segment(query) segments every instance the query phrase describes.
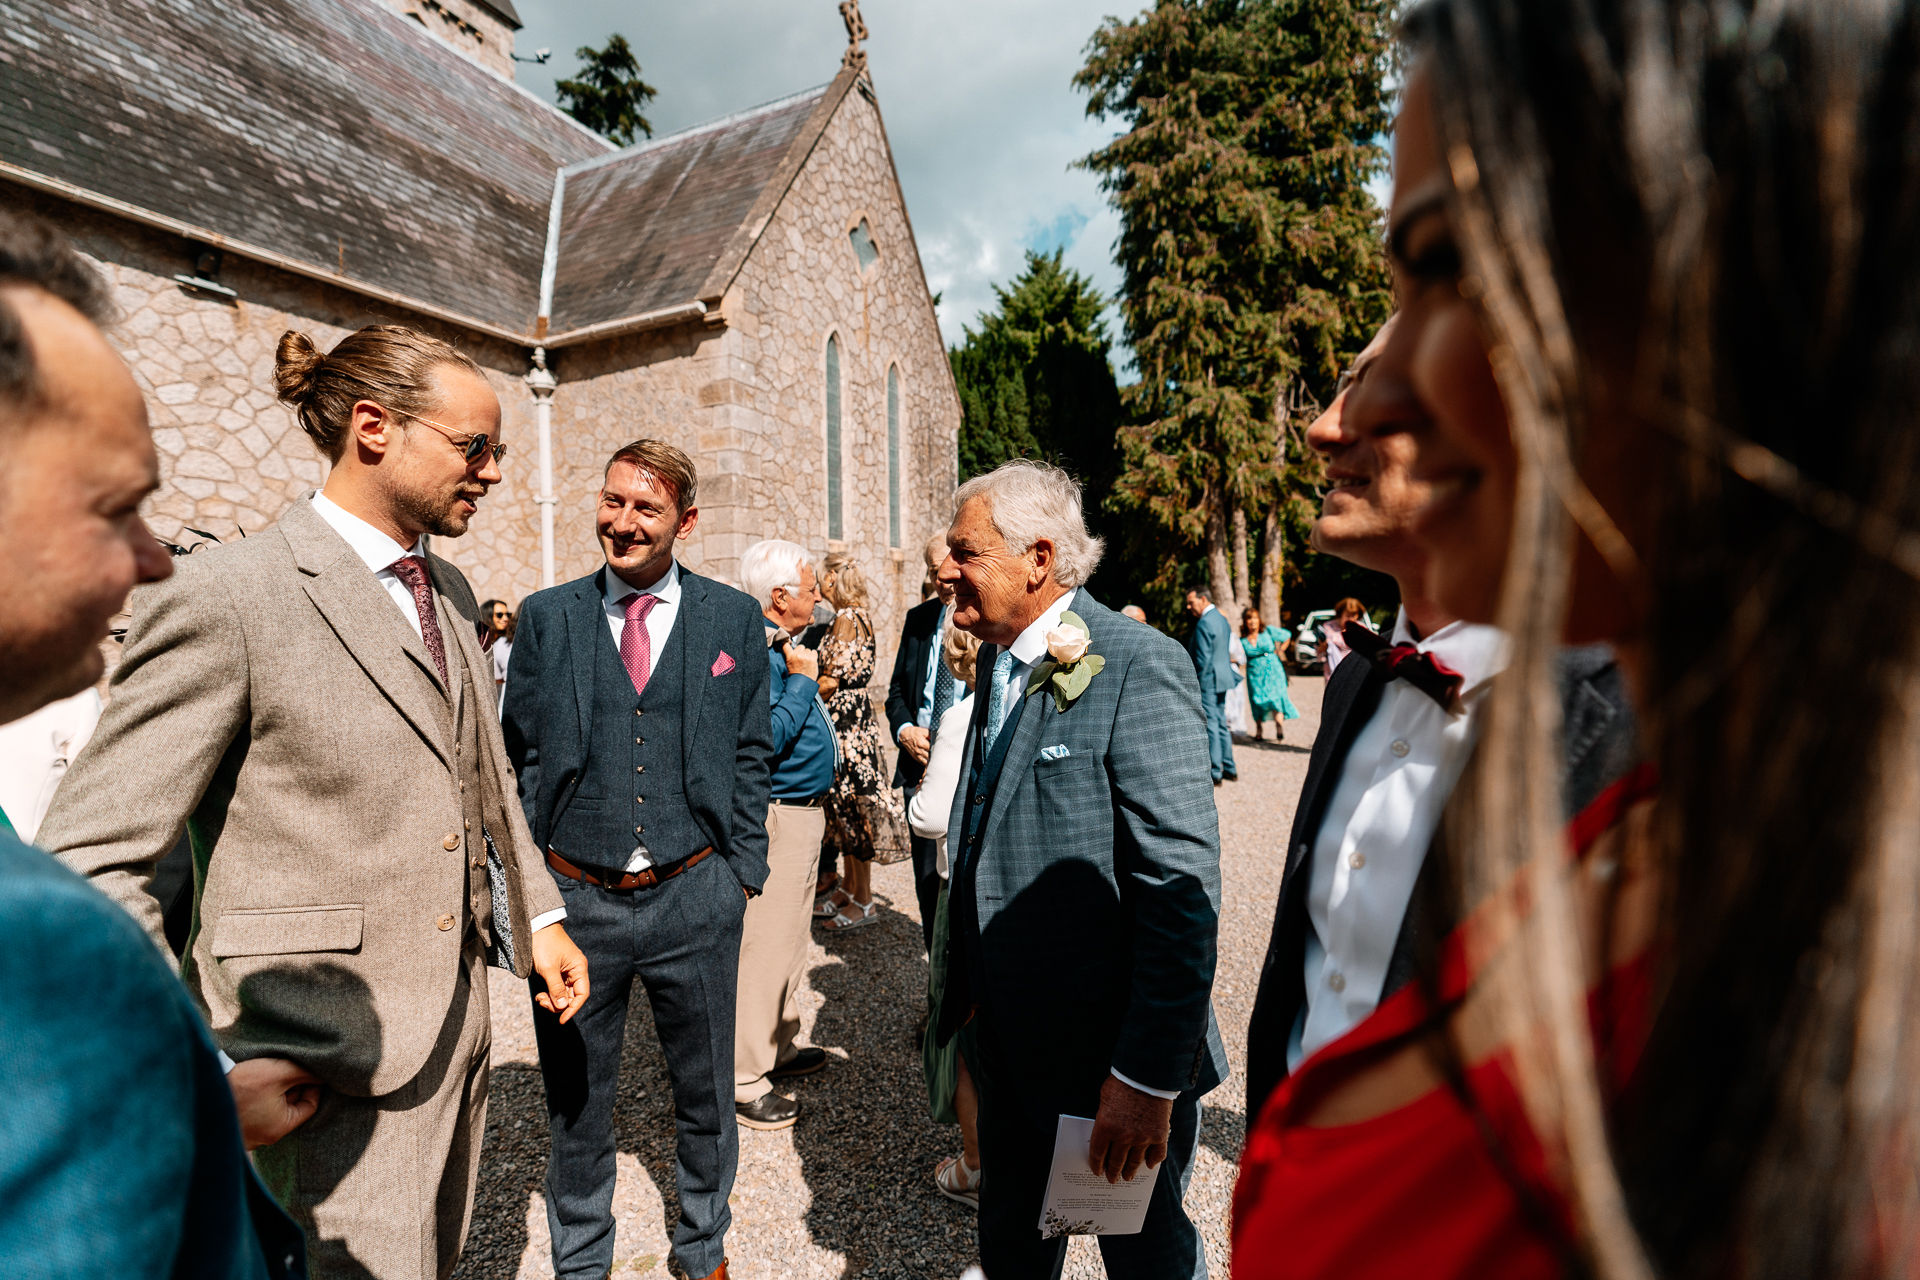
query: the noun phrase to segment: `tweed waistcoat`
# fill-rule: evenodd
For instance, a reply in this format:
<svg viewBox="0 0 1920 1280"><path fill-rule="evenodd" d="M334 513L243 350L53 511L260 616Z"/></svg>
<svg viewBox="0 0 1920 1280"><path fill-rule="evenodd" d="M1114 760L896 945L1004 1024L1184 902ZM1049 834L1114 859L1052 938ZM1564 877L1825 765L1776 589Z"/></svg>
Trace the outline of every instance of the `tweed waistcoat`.
<svg viewBox="0 0 1920 1280"><path fill-rule="evenodd" d="M665 865L691 855L711 843L689 811L683 783L682 725L686 655L684 610L653 660L644 695L637 695L607 629L597 631L593 657L595 698L586 764L574 796L556 823L550 842L553 849L574 863L616 870L624 869L636 845L644 845L654 866Z"/></svg>

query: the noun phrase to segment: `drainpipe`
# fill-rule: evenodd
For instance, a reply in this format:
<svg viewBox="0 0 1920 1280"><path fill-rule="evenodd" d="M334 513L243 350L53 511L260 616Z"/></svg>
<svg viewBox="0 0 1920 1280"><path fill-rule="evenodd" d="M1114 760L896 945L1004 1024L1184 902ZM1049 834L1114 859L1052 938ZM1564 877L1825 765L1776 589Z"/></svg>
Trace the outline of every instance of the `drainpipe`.
<svg viewBox="0 0 1920 1280"><path fill-rule="evenodd" d="M545 347L536 347L532 366L525 378L535 403L538 439L539 469L539 493L535 500L540 508L542 588L549 588L555 585L553 469L552 462L552 403L556 382L546 365Z"/></svg>

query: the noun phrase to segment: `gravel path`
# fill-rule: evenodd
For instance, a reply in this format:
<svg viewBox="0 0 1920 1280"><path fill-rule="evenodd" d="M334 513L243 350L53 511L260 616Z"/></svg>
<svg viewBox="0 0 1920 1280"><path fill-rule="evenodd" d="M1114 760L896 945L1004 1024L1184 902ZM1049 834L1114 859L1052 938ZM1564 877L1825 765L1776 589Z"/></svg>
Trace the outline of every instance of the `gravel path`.
<svg viewBox="0 0 1920 1280"><path fill-rule="evenodd" d="M883 923L835 939L815 929L801 1042L825 1046L833 1060L824 1072L788 1084L805 1109L797 1127L773 1134L743 1129L728 1251L737 1280L953 1280L975 1260L972 1213L938 1196L930 1184L934 1164L958 1149L958 1130L927 1120L916 1027L924 1008L925 966L908 863L874 871ZM1244 1129L1244 1036L1271 923L1285 841L1317 724L1323 680L1303 677L1291 689L1304 717L1289 724L1286 744L1236 744L1240 781L1217 790L1223 837L1223 909L1214 1002L1235 1074L1204 1101L1201 1146L1186 1203L1205 1238L1211 1274L1227 1276L1227 1223L1234 1168ZM456 1276L480 1280L546 1280L552 1276L541 1184L548 1159L544 1107L525 986L495 971L492 976L494 1076L473 1228ZM673 1124L665 1066L645 1002L635 998L616 1118L619 1138L615 1277L679 1275L668 1263L673 1197ZM1104 1276L1096 1245L1082 1237L1071 1244L1065 1275L1071 1280Z"/></svg>

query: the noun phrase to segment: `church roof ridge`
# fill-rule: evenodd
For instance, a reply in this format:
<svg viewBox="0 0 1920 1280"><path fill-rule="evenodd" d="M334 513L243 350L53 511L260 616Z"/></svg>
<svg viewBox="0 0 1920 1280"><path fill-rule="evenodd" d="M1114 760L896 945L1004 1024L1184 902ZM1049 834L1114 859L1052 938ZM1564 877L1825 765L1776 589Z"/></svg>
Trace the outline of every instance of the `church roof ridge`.
<svg viewBox="0 0 1920 1280"><path fill-rule="evenodd" d="M711 132L730 127L802 102L816 100L825 95L833 83L829 81L816 86L690 126L677 132L619 148L604 155L570 163L559 171L568 178L598 167L623 161Z"/></svg>

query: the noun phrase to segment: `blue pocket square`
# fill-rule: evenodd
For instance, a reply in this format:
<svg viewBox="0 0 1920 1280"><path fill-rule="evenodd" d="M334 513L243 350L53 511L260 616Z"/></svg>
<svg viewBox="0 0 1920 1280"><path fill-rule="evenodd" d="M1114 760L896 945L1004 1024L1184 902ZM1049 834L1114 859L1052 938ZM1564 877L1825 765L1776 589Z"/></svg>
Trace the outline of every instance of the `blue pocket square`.
<svg viewBox="0 0 1920 1280"><path fill-rule="evenodd" d="M1051 760L1065 758L1070 754L1069 748L1063 743L1041 749L1039 755L1040 759Z"/></svg>

